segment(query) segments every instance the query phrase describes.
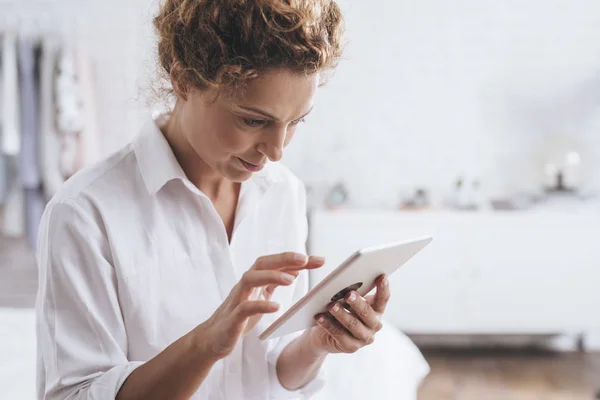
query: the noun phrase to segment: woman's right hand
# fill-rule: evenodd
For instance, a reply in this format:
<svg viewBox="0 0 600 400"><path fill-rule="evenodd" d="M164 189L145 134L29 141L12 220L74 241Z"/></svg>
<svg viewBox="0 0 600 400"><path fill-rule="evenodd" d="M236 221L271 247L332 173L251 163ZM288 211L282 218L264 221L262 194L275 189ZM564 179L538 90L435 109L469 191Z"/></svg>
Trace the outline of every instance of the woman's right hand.
<svg viewBox="0 0 600 400"><path fill-rule="evenodd" d="M324 263L324 259L320 257L309 257L298 253L288 252L260 257L249 270L245 272L240 281L235 285L226 299L208 320L201 324L192 332L202 345L203 349L217 359L224 358L232 352L241 336L252 330L259 321L263 314L276 312L280 305L269 300L277 286L286 286L291 285L301 270L320 268Z"/></svg>

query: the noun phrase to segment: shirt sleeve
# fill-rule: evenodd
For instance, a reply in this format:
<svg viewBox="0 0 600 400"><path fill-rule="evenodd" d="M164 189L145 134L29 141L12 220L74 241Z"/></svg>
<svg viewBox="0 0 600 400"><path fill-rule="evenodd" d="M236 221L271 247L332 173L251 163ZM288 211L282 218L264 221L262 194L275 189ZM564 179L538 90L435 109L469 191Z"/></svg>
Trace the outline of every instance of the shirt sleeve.
<svg viewBox="0 0 600 400"><path fill-rule="evenodd" d="M271 399L283 400L288 399L309 399L322 389L325 385L325 361L314 378L302 387L296 390L290 390L286 388L280 383L276 370L277 361L281 353L287 345L300 336L303 332L301 331L281 337L273 341L272 349L267 353L267 358L269 374ZM306 271L302 271L303 279L297 281L298 285L294 294L295 299L293 303L304 295L308 289L308 279ZM296 294L302 293L297 299Z"/></svg>
<svg viewBox="0 0 600 400"><path fill-rule="evenodd" d="M267 355L269 374L271 399L309 399L322 389L325 385L325 361L316 376L304 386L296 390L290 390L281 385L276 370L277 361L284 348L304 332L301 331L273 340L273 345ZM302 184L300 184L299 192L297 198L299 229L300 232L296 251L306 253L306 243L308 236L308 224L306 212L306 193ZM300 299L309 291L309 280L308 271L302 271L296 281L296 285L291 304L295 304Z"/></svg>
<svg viewBox="0 0 600 400"><path fill-rule="evenodd" d="M113 267L108 243L102 223L94 219L93 213L87 212L73 200L64 200L58 203L50 202L43 219L38 244L39 284L36 308L38 345L38 398L51 400L66 399L114 399L123 383L132 371L142 363L128 361L126 332L118 301L115 271Z"/></svg>

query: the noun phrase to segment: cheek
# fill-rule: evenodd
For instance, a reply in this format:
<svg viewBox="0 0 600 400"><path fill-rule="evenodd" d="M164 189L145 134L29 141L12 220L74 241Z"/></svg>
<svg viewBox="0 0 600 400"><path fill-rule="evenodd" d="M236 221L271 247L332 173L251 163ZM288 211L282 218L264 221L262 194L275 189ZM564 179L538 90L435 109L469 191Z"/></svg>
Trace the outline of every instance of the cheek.
<svg viewBox="0 0 600 400"><path fill-rule="evenodd" d="M214 138L220 148L220 152L230 154L243 152L253 146L255 135L240 128L238 122L230 115L223 115L223 114L216 118L213 132Z"/></svg>
<svg viewBox="0 0 600 400"><path fill-rule="evenodd" d="M284 141L284 142L283 146L286 147L292 140L295 134L295 130L290 130L292 131L288 131L288 132Z"/></svg>
<svg viewBox="0 0 600 400"><path fill-rule="evenodd" d="M248 133L241 130L232 124L225 124L220 127L216 133L216 138L224 152L235 152L246 149L252 145L251 137Z"/></svg>
<svg viewBox="0 0 600 400"><path fill-rule="evenodd" d="M234 153L245 147L248 134L242 131L236 126L235 122L213 109L210 109L203 113L196 112L190 107L187 111L185 117L185 131L189 142L196 151L204 157L215 159L222 158L231 153Z"/></svg>

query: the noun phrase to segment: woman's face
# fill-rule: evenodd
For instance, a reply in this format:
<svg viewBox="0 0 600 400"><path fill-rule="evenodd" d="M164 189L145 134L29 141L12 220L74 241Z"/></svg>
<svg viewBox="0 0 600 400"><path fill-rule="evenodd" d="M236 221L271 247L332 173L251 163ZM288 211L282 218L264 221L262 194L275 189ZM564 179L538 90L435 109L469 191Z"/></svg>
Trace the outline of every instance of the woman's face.
<svg viewBox="0 0 600 400"><path fill-rule="evenodd" d="M180 126L183 135L193 150L205 164L224 177L235 182L242 182L261 169L268 160L277 161L282 158L283 148L290 143L299 125L312 108L314 95L318 86L319 78L318 74L308 76L281 69L271 71L252 81L247 85L244 91L236 96L219 95L215 102L215 93L211 91L192 90L187 94L186 99L181 101Z"/></svg>

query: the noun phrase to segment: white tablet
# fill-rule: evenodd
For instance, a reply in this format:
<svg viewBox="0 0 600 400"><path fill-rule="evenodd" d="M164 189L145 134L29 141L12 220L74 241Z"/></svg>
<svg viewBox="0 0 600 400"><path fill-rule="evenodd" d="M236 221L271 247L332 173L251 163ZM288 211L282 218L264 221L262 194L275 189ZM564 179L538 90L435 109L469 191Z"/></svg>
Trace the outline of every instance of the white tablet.
<svg viewBox="0 0 600 400"><path fill-rule="evenodd" d="M314 316L318 314L327 312L327 305L334 301L342 300L349 291L354 290L362 296L366 295L376 286L375 280L384 273L389 276L431 242L432 237L424 237L415 239L362 249L353 254L326 277L260 334L259 339L264 340L278 337L308 328L316 324Z"/></svg>

